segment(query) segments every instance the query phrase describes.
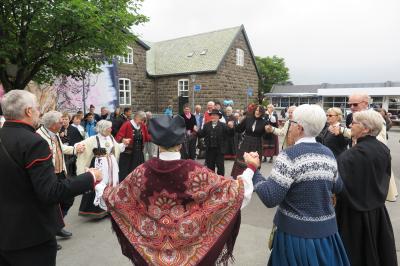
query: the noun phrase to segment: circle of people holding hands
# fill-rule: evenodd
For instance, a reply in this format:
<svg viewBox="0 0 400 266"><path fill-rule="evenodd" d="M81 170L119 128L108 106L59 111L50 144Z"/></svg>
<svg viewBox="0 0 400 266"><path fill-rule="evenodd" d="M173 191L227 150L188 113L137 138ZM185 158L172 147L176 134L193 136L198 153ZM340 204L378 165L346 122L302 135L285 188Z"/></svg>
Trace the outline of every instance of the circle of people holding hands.
<svg viewBox="0 0 400 266"><path fill-rule="evenodd" d="M133 114L129 107L111 114L103 107L100 114L95 114L95 107L91 105L89 114L78 113L72 116L55 111L46 112L40 119L36 96L26 91L12 91L5 94L1 102L6 120L0 134L0 167L7 177L0 180L0 217L11 217L6 221L0 218L0 265L54 265L58 247L55 236L70 238L73 234L65 230L63 221L74 201L74 196L83 194L78 215L94 218L102 218L109 215L123 252L135 265L226 265L233 257L233 250L240 227L240 210L248 206L254 191L267 208L277 207L269 242L271 254L267 265L398 265L393 230L384 201L396 201L397 191L391 165L390 150L387 146L387 122L384 118L384 110L369 110L369 96L364 94L351 94L348 103L352 113L346 117L346 125L342 123L343 115L340 108L330 108L325 112L319 105L290 106L287 110L287 119L282 126L273 105L264 106L251 104L245 112L235 111L229 106L223 111L219 103L209 102L203 114L198 104L193 114L189 106L185 106L182 114L174 116L170 113L152 118L152 113L139 111ZM260 170L263 161L273 163L270 175L263 177ZM230 176L225 176L224 159L235 160ZM32 216L28 225L23 216L15 215L15 208ZM21 206L11 207L7 204L17 199ZM205 158L204 166L194 159ZM284 139L281 147L278 136Z"/></svg>

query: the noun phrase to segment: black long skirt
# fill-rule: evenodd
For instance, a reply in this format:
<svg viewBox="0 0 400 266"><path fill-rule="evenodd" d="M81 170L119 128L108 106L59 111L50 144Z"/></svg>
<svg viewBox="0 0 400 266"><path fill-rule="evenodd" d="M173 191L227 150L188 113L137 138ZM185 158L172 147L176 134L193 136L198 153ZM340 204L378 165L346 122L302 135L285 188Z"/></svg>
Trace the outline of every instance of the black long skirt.
<svg viewBox="0 0 400 266"><path fill-rule="evenodd" d="M379 208L369 211L362 212L354 210L346 203L338 199L336 207L337 222L339 228L339 232L341 236L349 259L352 266L397 266L397 260L394 236L391 222L385 205Z"/></svg>
<svg viewBox="0 0 400 266"><path fill-rule="evenodd" d="M239 146L235 161L231 172L231 176L236 179L237 176L242 174L247 167L246 163L245 163L243 158L244 152L258 152L261 162L262 150L262 146L261 137L257 137L249 136L245 135L243 140L242 142Z"/></svg>
<svg viewBox="0 0 400 266"><path fill-rule="evenodd" d="M133 153L125 153L125 152L120 154L119 163L119 182L121 182L138 166L145 162L144 157L143 150L142 148L140 149L136 149L131 152Z"/></svg>

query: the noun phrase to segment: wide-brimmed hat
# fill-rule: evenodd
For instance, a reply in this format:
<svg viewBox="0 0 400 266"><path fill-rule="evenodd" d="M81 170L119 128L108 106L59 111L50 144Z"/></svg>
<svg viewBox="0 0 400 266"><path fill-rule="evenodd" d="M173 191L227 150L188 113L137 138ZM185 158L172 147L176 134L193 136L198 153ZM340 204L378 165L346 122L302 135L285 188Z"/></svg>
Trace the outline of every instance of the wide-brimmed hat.
<svg viewBox="0 0 400 266"><path fill-rule="evenodd" d="M209 114L210 116L213 115L219 115L220 119L222 117L222 113L217 109L213 109Z"/></svg>
<svg viewBox="0 0 400 266"><path fill-rule="evenodd" d="M161 115L163 116L156 117L149 120L149 132L152 138L152 142L157 145L168 148L181 144L184 142L186 128L184 119L180 116L176 116L172 118L166 115Z"/></svg>

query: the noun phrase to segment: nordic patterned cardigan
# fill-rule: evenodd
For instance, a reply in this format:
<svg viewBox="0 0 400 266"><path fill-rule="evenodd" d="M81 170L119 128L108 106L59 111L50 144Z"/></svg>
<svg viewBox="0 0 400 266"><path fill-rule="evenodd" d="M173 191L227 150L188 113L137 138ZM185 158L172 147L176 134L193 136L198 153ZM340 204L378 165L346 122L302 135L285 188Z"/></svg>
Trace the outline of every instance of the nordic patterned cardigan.
<svg viewBox="0 0 400 266"><path fill-rule="evenodd" d="M315 143L315 139L311 142L301 142L281 152L278 156L269 177L265 179L257 169L253 177L254 189L264 204L268 207L274 207L279 205L274 218L274 223L279 230L299 237L308 238L321 238L329 236L337 232L337 226L335 212L332 202L332 193L336 193L340 192L343 186L342 182L338 175L336 160L332 152L326 147L319 143Z"/></svg>

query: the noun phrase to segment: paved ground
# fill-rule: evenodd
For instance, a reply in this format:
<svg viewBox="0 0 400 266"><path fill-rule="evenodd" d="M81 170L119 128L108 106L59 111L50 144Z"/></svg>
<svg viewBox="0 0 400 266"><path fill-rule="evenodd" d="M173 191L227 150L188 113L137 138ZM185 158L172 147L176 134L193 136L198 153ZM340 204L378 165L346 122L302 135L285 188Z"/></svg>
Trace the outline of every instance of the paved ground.
<svg viewBox="0 0 400 266"><path fill-rule="evenodd" d="M66 219L67 229L73 232L74 236L68 240L61 240L59 241L63 248L58 254L56 263L60 266L89 266L93 265L100 266L124 266L132 265L129 260L122 255L116 237L112 232L110 222L108 218L98 221L90 221L77 215L80 200L79 196L75 201L74 205ZM242 211L242 222L234 253L236 260L235 265L246 266L258 266L265 265L269 254L267 250L267 240L271 226L275 209L268 209L263 205L255 194L253 194L252 202ZM400 129L395 129L389 133L389 146L392 151L392 159L393 169L396 176L400 178L400 164L398 163L400 158ZM398 258L400 260L400 201L393 203L386 203L390 214L395 234ZM262 172L265 176L271 171L271 164L267 163L263 163L262 168ZM233 164L231 161L226 161L226 172L229 173ZM399 188L400 181L398 178L397 183Z"/></svg>

